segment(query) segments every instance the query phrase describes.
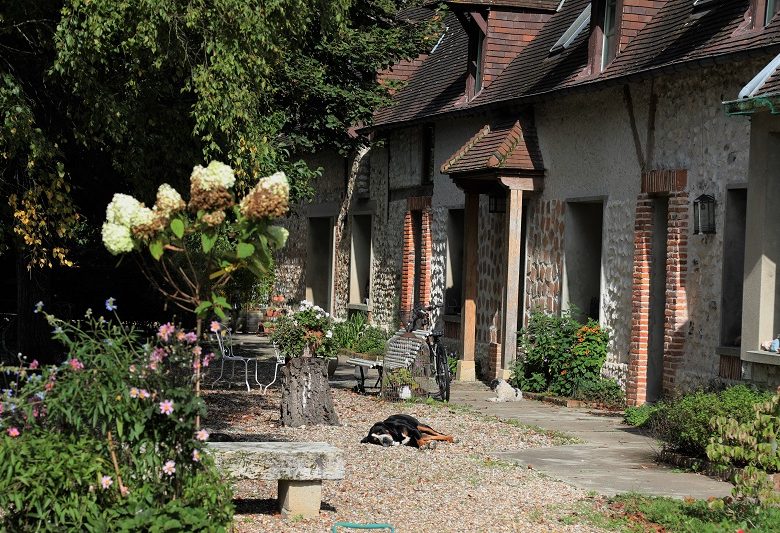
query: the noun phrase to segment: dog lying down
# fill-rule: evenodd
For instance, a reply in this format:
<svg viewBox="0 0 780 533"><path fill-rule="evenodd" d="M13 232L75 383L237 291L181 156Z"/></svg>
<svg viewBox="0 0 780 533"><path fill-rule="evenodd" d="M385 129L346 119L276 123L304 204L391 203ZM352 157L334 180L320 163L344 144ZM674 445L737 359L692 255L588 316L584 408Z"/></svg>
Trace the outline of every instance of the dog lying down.
<svg viewBox="0 0 780 533"><path fill-rule="evenodd" d="M426 425L421 423L413 417L405 414L394 414L383 421L374 424L369 431L367 436L360 441L366 443L380 445L384 447L404 445L420 448L430 445L435 445L435 441L455 442L453 437L441 433Z"/></svg>

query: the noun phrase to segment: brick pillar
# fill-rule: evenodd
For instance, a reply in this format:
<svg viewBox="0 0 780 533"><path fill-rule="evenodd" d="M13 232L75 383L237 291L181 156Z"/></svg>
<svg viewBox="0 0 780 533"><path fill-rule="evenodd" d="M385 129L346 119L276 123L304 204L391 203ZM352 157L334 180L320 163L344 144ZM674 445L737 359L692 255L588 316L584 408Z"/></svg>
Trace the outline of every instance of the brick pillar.
<svg viewBox="0 0 780 533"><path fill-rule="evenodd" d="M637 201L635 225L635 249L632 290L632 310L630 351L626 389L626 397L628 405L640 405L646 402L647 386L647 373L650 301L650 263L652 247L652 201L647 194L641 194Z"/></svg>
<svg viewBox="0 0 780 533"><path fill-rule="evenodd" d="M420 251L421 255L420 262L420 280L418 280L419 285L420 305L429 305L431 297L431 278L432 256L432 237L431 233L432 213L430 206L422 210L421 219L421 240Z"/></svg>
<svg viewBox="0 0 780 533"><path fill-rule="evenodd" d="M688 192L676 192L669 196L666 278L666 291L665 302L666 306L664 326L664 345L663 392L670 392L675 388L677 372L682 362L688 317L687 299L685 290L687 270L688 220L689 215L688 200Z"/></svg>
<svg viewBox="0 0 780 533"><path fill-rule="evenodd" d="M502 346L500 343L492 342L488 346L488 373L487 377L491 380L500 378L504 379L502 364Z"/></svg>
<svg viewBox="0 0 780 533"><path fill-rule="evenodd" d="M404 224L401 282L400 309L402 316L402 320L405 322L411 318L414 302L415 262L415 252L412 215L412 211L407 211L405 215Z"/></svg>

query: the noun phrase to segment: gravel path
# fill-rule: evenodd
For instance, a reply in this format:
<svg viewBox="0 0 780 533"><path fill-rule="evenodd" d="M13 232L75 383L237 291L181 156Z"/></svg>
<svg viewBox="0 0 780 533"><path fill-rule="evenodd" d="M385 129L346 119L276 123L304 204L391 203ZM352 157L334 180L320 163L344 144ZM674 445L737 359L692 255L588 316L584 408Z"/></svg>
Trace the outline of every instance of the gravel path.
<svg viewBox="0 0 780 533"><path fill-rule="evenodd" d="M267 396L241 391L207 391L205 395L209 406L209 415L205 423L217 439L221 432L239 440L325 441L345 450L346 478L340 482L323 482L323 509L317 519L297 520L280 518L276 505L276 482L240 482L236 488L237 508L234 524L236 532L263 531L328 531L335 521L392 523L399 532L522 531L601 531L592 527L564 525L558 520L574 502L585 497L585 492L527 469L496 459L494 453L551 445L552 438L529 429L506 424L460 408L403 403L391 403L341 390L333 390L335 404L342 426L295 428L278 427L279 391L271 390ZM407 413L458 439L456 444L441 443L434 450L419 450L409 447L384 448L360 443L371 424L395 413Z"/></svg>

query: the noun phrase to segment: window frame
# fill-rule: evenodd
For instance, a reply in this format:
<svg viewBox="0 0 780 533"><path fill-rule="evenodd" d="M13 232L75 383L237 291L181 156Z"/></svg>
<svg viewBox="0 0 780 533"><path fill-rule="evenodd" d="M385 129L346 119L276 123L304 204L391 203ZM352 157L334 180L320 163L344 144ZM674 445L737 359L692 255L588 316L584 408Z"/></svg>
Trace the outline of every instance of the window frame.
<svg viewBox="0 0 780 533"><path fill-rule="evenodd" d="M607 3L612 0L600 0L594 8L591 14L591 31L589 43L589 71L591 75L597 75L604 71L617 55L620 48L620 43L622 20L623 0L614 0L615 5L614 20L614 29L611 35L605 35L605 25L607 13Z"/></svg>
<svg viewBox="0 0 780 533"><path fill-rule="evenodd" d="M425 185L433 183L436 171L435 168L435 124L431 123L427 123L422 126L421 135L421 184Z"/></svg>
<svg viewBox="0 0 780 533"><path fill-rule="evenodd" d="M480 93L483 88L485 50L487 42L487 17L481 13L477 12L472 13L469 35L468 58L466 93L466 101L470 101ZM476 17L480 17L484 25L484 30L476 19Z"/></svg>

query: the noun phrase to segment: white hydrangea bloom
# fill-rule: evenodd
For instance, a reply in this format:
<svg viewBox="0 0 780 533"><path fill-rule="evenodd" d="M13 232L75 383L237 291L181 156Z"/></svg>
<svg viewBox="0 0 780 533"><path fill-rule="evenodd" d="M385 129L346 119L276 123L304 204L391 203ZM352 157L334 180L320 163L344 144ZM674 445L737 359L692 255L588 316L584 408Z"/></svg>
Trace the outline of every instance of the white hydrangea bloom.
<svg viewBox="0 0 780 533"><path fill-rule="evenodd" d="M134 246L130 230L127 226L111 222L105 222L102 227L102 239L105 247L111 254L116 255L132 251Z"/></svg>
<svg viewBox="0 0 780 533"><path fill-rule="evenodd" d="M158 187L155 206L157 211L164 216L169 216L174 213L183 210L186 206L186 205L181 195L173 187L166 183L164 183Z"/></svg>
<svg viewBox="0 0 780 533"><path fill-rule="evenodd" d="M114 224L130 228L146 224L151 224L154 219L154 212L132 196L118 193L113 196L112 201L108 204L106 212L106 222L110 224Z"/></svg>
<svg viewBox="0 0 780 533"><path fill-rule="evenodd" d="M281 216L287 212L289 199L289 183L284 172L279 171L267 177L260 179L253 189L240 201L240 209L242 214L251 219L257 219L265 217L276 218Z"/></svg>
<svg viewBox="0 0 780 533"><path fill-rule="evenodd" d="M194 167L190 180L204 190L212 190L219 187L230 189L235 183L235 175L233 169L229 166L223 163L217 161L213 161L206 167L198 166Z"/></svg>

